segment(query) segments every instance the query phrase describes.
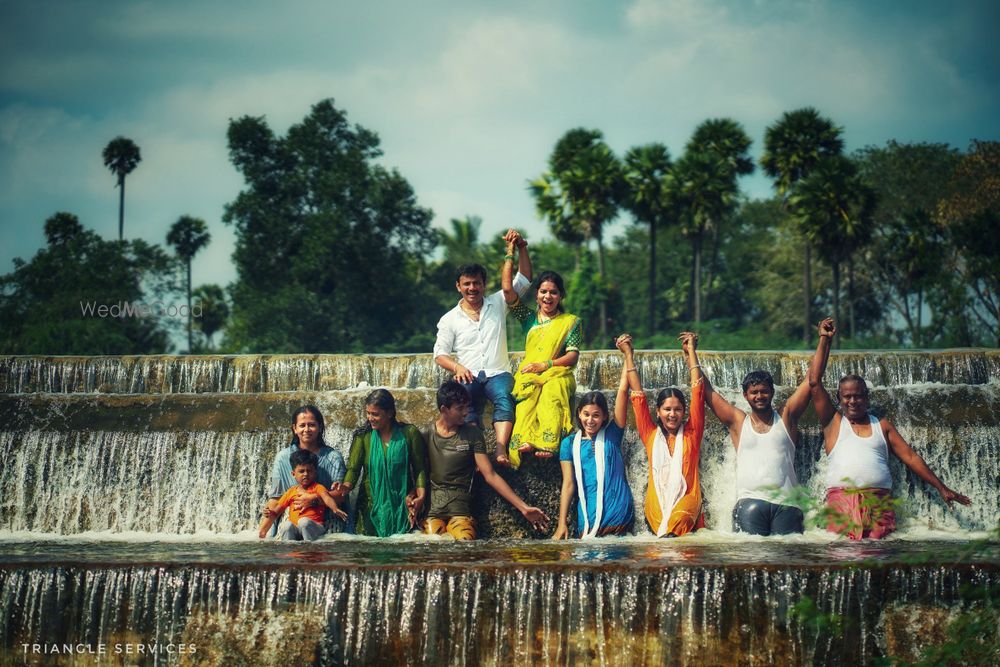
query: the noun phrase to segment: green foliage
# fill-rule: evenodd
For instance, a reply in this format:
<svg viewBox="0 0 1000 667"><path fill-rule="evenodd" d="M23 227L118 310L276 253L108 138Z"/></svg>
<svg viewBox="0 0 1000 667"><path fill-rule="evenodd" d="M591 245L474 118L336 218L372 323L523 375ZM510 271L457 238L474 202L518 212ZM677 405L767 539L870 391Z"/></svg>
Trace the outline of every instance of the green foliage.
<svg viewBox="0 0 1000 667"><path fill-rule="evenodd" d="M95 232L84 229L75 215L62 212L52 216L44 223L48 244L29 261L15 260L15 271L0 278L0 351L5 354L77 354L84 355L161 353L169 348L169 340L166 325L156 315L155 301L177 288L171 281L172 261L160 248L140 241L122 242L103 241ZM99 315L96 311L88 313L88 306L127 306L136 303L146 304L153 312L151 317Z"/></svg>
<svg viewBox="0 0 1000 667"><path fill-rule="evenodd" d="M416 332L431 331L438 316L423 297L427 276L423 262L411 258L429 255L438 240L430 225L431 211L418 206L411 186L399 173L374 163L381 154L377 135L361 126L348 124L346 115L327 99L315 105L303 121L291 127L285 137L276 137L262 118L244 117L231 122L228 133L231 160L247 181L245 189L227 207L224 220L234 226L237 240L234 258L239 278L231 287L232 316L226 339L233 349L261 352L338 352L379 349L400 344Z"/></svg>
<svg viewBox="0 0 1000 667"><path fill-rule="evenodd" d="M230 311L224 290L217 284L204 284L193 290L192 295L193 301L200 307L201 313L200 317L194 319L194 326L201 332L203 339L199 345L200 350L208 352L213 349L212 340L215 334L223 328L228 320Z"/></svg>
<svg viewBox="0 0 1000 667"><path fill-rule="evenodd" d="M808 175L823 158L841 154L843 150L842 128L838 127L811 106L784 113L780 119L765 130L764 151L760 163L765 173L774 180L777 193L784 198L795 184Z"/></svg>

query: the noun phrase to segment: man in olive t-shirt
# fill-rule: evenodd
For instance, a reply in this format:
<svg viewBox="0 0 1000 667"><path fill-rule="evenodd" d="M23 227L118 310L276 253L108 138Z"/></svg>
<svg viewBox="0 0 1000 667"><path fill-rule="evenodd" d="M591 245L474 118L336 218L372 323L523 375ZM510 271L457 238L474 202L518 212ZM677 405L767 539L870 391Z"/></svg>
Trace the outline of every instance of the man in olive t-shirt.
<svg viewBox="0 0 1000 667"><path fill-rule="evenodd" d="M476 468L482 473L484 480L517 509L537 530L547 530L548 518L539 508L528 506L493 468L488 457L483 433L476 425L464 423L470 407L469 395L461 384L453 380L444 383L437 392L438 418L425 433L430 465L430 507L423 529L430 534L451 534L455 539L466 540L475 539L475 524L471 514L471 489Z"/></svg>

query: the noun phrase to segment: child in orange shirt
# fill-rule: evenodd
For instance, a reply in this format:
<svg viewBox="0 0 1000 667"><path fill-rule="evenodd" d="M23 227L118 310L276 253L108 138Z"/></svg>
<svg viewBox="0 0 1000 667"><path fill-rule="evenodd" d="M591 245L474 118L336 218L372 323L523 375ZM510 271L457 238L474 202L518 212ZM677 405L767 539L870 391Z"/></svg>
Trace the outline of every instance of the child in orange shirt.
<svg viewBox="0 0 1000 667"><path fill-rule="evenodd" d="M342 511L324 486L316 482L318 458L315 454L307 450L300 449L290 454L290 462L297 485L291 488L278 500L274 509L275 515L288 507L288 516L279 526L277 533L278 540L315 540L325 534L324 515L327 507L335 514L343 519L347 518L346 512ZM310 494L317 495L325 506L319 505L307 505L299 510L293 502L302 494ZM259 528L259 537L264 540L275 518L269 516L263 519Z"/></svg>

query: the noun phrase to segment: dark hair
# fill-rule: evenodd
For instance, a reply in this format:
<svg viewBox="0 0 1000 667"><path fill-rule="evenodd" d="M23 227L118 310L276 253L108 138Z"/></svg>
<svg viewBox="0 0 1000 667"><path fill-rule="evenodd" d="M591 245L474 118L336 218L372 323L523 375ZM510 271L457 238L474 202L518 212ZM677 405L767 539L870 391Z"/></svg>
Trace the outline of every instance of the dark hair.
<svg viewBox="0 0 1000 667"><path fill-rule="evenodd" d="M537 298L537 293L543 282L552 282L557 288L560 294L560 301L557 307L558 312L564 312L563 303L566 297L566 292L561 275L554 271L547 270L542 272L538 277L536 281L534 290Z"/></svg>
<svg viewBox="0 0 1000 667"><path fill-rule="evenodd" d="M768 385L773 392L774 390L774 384L772 375L768 372L763 370L754 370L746 375L742 382L742 390L744 393L748 390L750 386L757 385Z"/></svg>
<svg viewBox="0 0 1000 667"><path fill-rule="evenodd" d="M463 276L480 277L485 285L487 281L487 273L485 267L477 263L472 263L468 264L464 264L458 267L455 282L458 284Z"/></svg>
<svg viewBox="0 0 1000 667"><path fill-rule="evenodd" d="M392 394L387 390L383 388L379 388L369 393L365 400L365 406L373 406L391 414L391 420L394 427L400 424L397 418L395 400ZM366 421L364 431L371 431L371 425Z"/></svg>
<svg viewBox="0 0 1000 667"><path fill-rule="evenodd" d="M601 391L592 391L581 396L577 402L576 413L576 425L582 432L583 428L580 418L580 413L585 406L590 405L597 405L605 413L605 426L609 419L610 413L606 397Z"/></svg>
<svg viewBox="0 0 1000 667"><path fill-rule="evenodd" d="M864 378L856 374L847 374L840 379L838 385L838 396L839 394L839 387L843 384L849 382L854 382L860 384L863 389L864 395L868 396L869 389Z"/></svg>
<svg viewBox="0 0 1000 667"><path fill-rule="evenodd" d="M318 456L309 450L298 449L290 454L289 459L293 472L296 467L310 465L314 467L318 467Z"/></svg>
<svg viewBox="0 0 1000 667"><path fill-rule="evenodd" d="M294 427L300 414L311 413L319 424L320 433L319 434L319 445L325 446L323 435L325 431L325 421L319 409L315 405L307 404L298 408L292 413L291 422L292 426ZM298 435L293 433L292 444L300 445Z"/></svg>
<svg viewBox="0 0 1000 667"><path fill-rule="evenodd" d="M686 413L687 407L687 400L683 392L679 389L675 387L667 387L659 391L656 398L656 408L659 409L666 400L671 397L676 398L680 401ZM666 430L659 418L656 419L657 425L665 434L667 434Z"/></svg>
<svg viewBox="0 0 1000 667"><path fill-rule="evenodd" d="M436 395L438 409L447 408L457 405L467 405L471 404L471 398L467 390L458 382L454 380L449 380L442 384L438 390Z"/></svg>

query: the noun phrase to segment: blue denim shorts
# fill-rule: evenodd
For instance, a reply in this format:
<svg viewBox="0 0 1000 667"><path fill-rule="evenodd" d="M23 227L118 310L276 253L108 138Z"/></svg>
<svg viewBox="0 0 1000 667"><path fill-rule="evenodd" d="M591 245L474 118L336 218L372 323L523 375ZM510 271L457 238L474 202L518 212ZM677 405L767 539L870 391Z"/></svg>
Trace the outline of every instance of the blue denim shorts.
<svg viewBox="0 0 1000 667"><path fill-rule="evenodd" d="M512 373L506 372L487 378L484 371L480 371L478 375L472 383L467 384L463 383L463 387L469 392L472 404L465 422L476 424L482 428L482 415L485 401L489 400L493 406L493 422L512 422L514 418L514 401L511 393L514 385L514 379Z"/></svg>

